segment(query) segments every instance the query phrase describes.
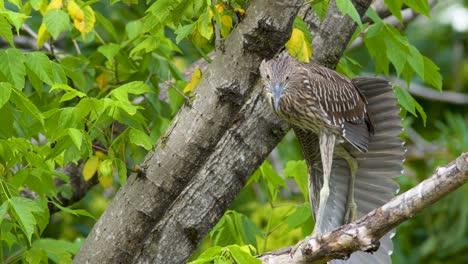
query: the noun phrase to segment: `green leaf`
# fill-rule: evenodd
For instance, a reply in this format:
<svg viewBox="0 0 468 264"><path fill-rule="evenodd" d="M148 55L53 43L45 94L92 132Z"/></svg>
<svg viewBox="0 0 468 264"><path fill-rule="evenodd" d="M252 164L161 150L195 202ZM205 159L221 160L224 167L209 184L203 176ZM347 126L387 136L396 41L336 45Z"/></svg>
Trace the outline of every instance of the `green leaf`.
<svg viewBox="0 0 468 264"><path fill-rule="evenodd" d="M200 17L197 22L197 28L201 36L210 41L213 36L213 27L208 11L206 12L204 12Z"/></svg>
<svg viewBox="0 0 468 264"><path fill-rule="evenodd" d="M16 89L21 90L25 87L25 77L26 73L24 63L24 56L22 52L17 49L10 48L5 50L0 50L0 71L6 78L10 82L14 85Z"/></svg>
<svg viewBox="0 0 468 264"><path fill-rule="evenodd" d="M112 36L114 41L118 41L119 40L119 36L116 31L111 21L110 21L102 15L101 14L100 12L95 12L95 16L98 23L103 26L108 33Z"/></svg>
<svg viewBox="0 0 468 264"><path fill-rule="evenodd" d="M14 88L10 83L2 82L0 82L0 110L10 98L11 92Z"/></svg>
<svg viewBox="0 0 468 264"><path fill-rule="evenodd" d="M310 204L309 203L305 203L305 204L298 206L294 212L287 217L288 227L289 229L293 229L301 225L306 222L312 217L311 212Z"/></svg>
<svg viewBox="0 0 468 264"><path fill-rule="evenodd" d="M122 186L125 184L127 177L127 168L125 162L120 159L114 159L114 164L117 169L119 182Z"/></svg>
<svg viewBox="0 0 468 264"><path fill-rule="evenodd" d="M0 16L0 35L13 47L15 47L13 39L12 27L6 19L2 16Z"/></svg>
<svg viewBox="0 0 468 264"><path fill-rule="evenodd" d="M193 23L183 26L180 27L175 30L175 34L177 34L176 41L177 44L179 44L181 40L185 38L193 32L195 28L196 23Z"/></svg>
<svg viewBox="0 0 468 264"><path fill-rule="evenodd" d="M41 196L47 195L53 198L56 194L55 182L54 181L53 176L50 172L46 170L38 169L34 168L34 169L29 170L29 176L25 182L29 189L34 192ZM42 162L44 162L43 157L39 157L42 158Z"/></svg>
<svg viewBox="0 0 468 264"><path fill-rule="evenodd" d="M63 240L59 240L47 238L43 238L38 240L37 240L32 244L32 248L44 250L47 254L48 258L49 258L55 263L71 263L72 257L74 255L79 251L80 245L79 243L74 243Z"/></svg>
<svg viewBox="0 0 468 264"><path fill-rule="evenodd" d="M276 188L280 187L281 186L285 187L286 186L286 182L285 181L273 168L269 162L265 161L261 166L260 169L264 178L273 186Z"/></svg>
<svg viewBox="0 0 468 264"><path fill-rule="evenodd" d="M408 61L411 66L415 72L419 75L421 79L425 79L424 61L423 57L419 51L418 52L417 48L412 45L409 45L409 52Z"/></svg>
<svg viewBox="0 0 468 264"><path fill-rule="evenodd" d="M258 259L253 256L248 252L247 253L244 249L243 251L240 246L236 245L231 245L227 247L231 253L232 258L234 259L235 263L256 264L261 264L262 262Z"/></svg>
<svg viewBox="0 0 468 264"><path fill-rule="evenodd" d="M217 257L218 256L224 252L223 248L219 246L215 246L207 249L197 258L197 260L187 263L190 264L204 264L213 263L213 262Z"/></svg>
<svg viewBox="0 0 468 264"><path fill-rule="evenodd" d="M152 17L151 24L151 28L157 28L166 23L170 22L170 17L175 14L173 14L174 9L178 8L176 7L184 1L182 0L159 0L154 3L149 7L147 11Z"/></svg>
<svg viewBox="0 0 468 264"><path fill-rule="evenodd" d="M80 150L81 148L83 138L83 134L82 134L81 130L74 128L69 128L68 127L67 132L75 146Z"/></svg>
<svg viewBox="0 0 468 264"><path fill-rule="evenodd" d="M370 18L376 25L382 26L383 24L383 22L379 15L371 8L369 8L366 12L366 16Z"/></svg>
<svg viewBox="0 0 468 264"><path fill-rule="evenodd" d="M43 89L44 82L32 71L28 68L30 67L26 67L26 71L27 77L29 81L39 97L41 98L42 97Z"/></svg>
<svg viewBox="0 0 468 264"><path fill-rule="evenodd" d="M311 4L311 8L320 19L322 21L325 19L327 12L329 6L330 0L320 0L316 1L312 1Z"/></svg>
<svg viewBox="0 0 468 264"><path fill-rule="evenodd" d="M29 264L33 264L48 263L48 257L46 251L42 249L36 248L33 247L26 251L23 256L24 260Z"/></svg>
<svg viewBox="0 0 468 264"><path fill-rule="evenodd" d="M144 93L148 93L152 92L151 88L146 84L144 82L138 81L134 81L121 86L113 90L109 93L109 96L119 101L126 102L128 102L128 94L132 94L139 95Z"/></svg>
<svg viewBox="0 0 468 264"><path fill-rule="evenodd" d="M125 28L126 32L126 33L129 39L131 40L135 38L140 36L143 32L143 25L141 21L140 20L136 20L129 23L128 22Z"/></svg>
<svg viewBox="0 0 468 264"><path fill-rule="evenodd" d="M348 56L344 55L340 60L336 69L338 72L343 74L349 78L352 78L359 74L362 66L355 60Z"/></svg>
<svg viewBox="0 0 468 264"><path fill-rule="evenodd" d="M93 215L85 210L81 209L73 209L66 207L62 206L59 204L53 201L51 201L54 205L62 211L68 213L72 214L76 216L80 215L89 217L93 219L97 219Z"/></svg>
<svg viewBox="0 0 468 264"><path fill-rule="evenodd" d="M77 127L80 121L78 114L75 107L68 107L61 109L61 110L58 122L59 126L63 128Z"/></svg>
<svg viewBox="0 0 468 264"><path fill-rule="evenodd" d="M99 164L98 171L98 179L101 185L105 188L112 186L113 180L113 172L112 159L107 159L103 161Z"/></svg>
<svg viewBox="0 0 468 264"><path fill-rule="evenodd" d="M51 62L54 78L54 83L58 83L65 84L67 83L67 78L64 70L62 66L59 64L52 61Z"/></svg>
<svg viewBox="0 0 468 264"><path fill-rule="evenodd" d="M423 125L425 126L426 124L427 116L422 106L413 98L416 109L421 116L421 117L423 120Z"/></svg>
<svg viewBox="0 0 468 264"><path fill-rule="evenodd" d="M309 200L308 195L308 173L307 166L304 160L300 160L302 161L288 161L283 171L285 176L286 177L290 177L294 178L304 197L304 200L307 201Z"/></svg>
<svg viewBox="0 0 468 264"><path fill-rule="evenodd" d="M417 12L426 16L429 16L430 14L431 8L429 4L428 0L404 0L404 3L410 7Z"/></svg>
<svg viewBox="0 0 468 264"><path fill-rule="evenodd" d="M389 74L389 61L386 54L386 45L384 40L381 34L382 24L377 24L370 27L364 38L366 46L371 57L375 58L375 74L383 73L387 75Z"/></svg>
<svg viewBox="0 0 468 264"><path fill-rule="evenodd" d="M436 88L440 91L442 91L442 77L439 71L439 67L433 63L430 59L424 56L423 55L424 65L424 81L429 84Z"/></svg>
<svg viewBox="0 0 468 264"><path fill-rule="evenodd" d="M232 244L249 245L257 245L256 241L256 237L262 237L262 233L260 228L246 216L238 212L232 210L228 210L221 219L215 227L210 234L213 240L214 245L226 246Z"/></svg>
<svg viewBox="0 0 468 264"><path fill-rule="evenodd" d="M148 150L151 150L153 147L153 142L151 138L145 133L142 131L141 130L132 128L132 129L129 130L129 138L131 143L144 148Z"/></svg>
<svg viewBox="0 0 468 264"><path fill-rule="evenodd" d="M362 25L361 19L359 14L354 6L351 1L352 0L336 0L336 4L339 10L340 10L342 14L350 16L354 22L355 21L358 25Z"/></svg>
<svg viewBox="0 0 468 264"><path fill-rule="evenodd" d="M412 114L417 117L416 110L415 100L407 90L399 86L395 86L394 89L395 96L398 100L401 106L405 109Z"/></svg>
<svg viewBox="0 0 468 264"><path fill-rule="evenodd" d="M407 60L407 56L408 52L407 43L403 43L400 38L393 34L394 32L387 30L386 35L384 40L386 45L386 50L387 58L391 61L395 68L398 76L402 73Z"/></svg>
<svg viewBox="0 0 468 264"><path fill-rule="evenodd" d="M43 209L35 202L29 199L21 197L13 197L9 200L10 204L12 213L19 224L21 229L24 233L29 242L31 242L31 237L34 232L34 228L37 223L33 213L40 213Z"/></svg>
<svg viewBox="0 0 468 264"><path fill-rule="evenodd" d="M114 43L110 43L110 44L103 45L98 48L98 51L102 54L110 61L112 61L115 56L116 55L117 55L120 50L120 45Z"/></svg>
<svg viewBox="0 0 468 264"><path fill-rule="evenodd" d="M140 43L130 52L129 56L132 57L144 51L143 53L149 53L155 50L159 47L160 39L158 36L150 36Z"/></svg>
<svg viewBox="0 0 468 264"><path fill-rule="evenodd" d="M42 114L34 104L26 97L25 97L23 93L15 89L10 90L12 91L10 98L11 100L15 105L17 109L24 112L38 121L43 125L44 125L44 118Z"/></svg>
<svg viewBox="0 0 468 264"><path fill-rule="evenodd" d="M4 201L2 205L0 207L0 224L1 224L7 212L8 208L8 204L9 204L7 200L5 201Z"/></svg>
<svg viewBox="0 0 468 264"><path fill-rule="evenodd" d="M18 34L19 34L19 30L24 22L24 21L29 17L24 14L15 12L8 10L2 10L4 11L0 11L0 15L1 14L6 17L9 21L16 29Z"/></svg>
<svg viewBox="0 0 468 264"><path fill-rule="evenodd" d="M31 0L31 5L33 9L37 11L42 7L43 7L43 6L48 4L47 0Z"/></svg>
<svg viewBox="0 0 468 264"><path fill-rule="evenodd" d="M390 11L400 22L400 23L404 22L402 20L401 9L403 2L403 0L383 0Z"/></svg>
<svg viewBox="0 0 468 264"><path fill-rule="evenodd" d="M25 59L26 67L31 71L35 73L40 80L47 84L52 85L53 83L54 76L52 68L52 65L49 59L44 53L40 52L30 52L26 54Z"/></svg>
<svg viewBox="0 0 468 264"><path fill-rule="evenodd" d="M69 16L65 11L58 9L51 9L46 12L43 19L48 31L49 31L54 39L58 39L57 38L62 32L67 31L71 29L71 25Z"/></svg>

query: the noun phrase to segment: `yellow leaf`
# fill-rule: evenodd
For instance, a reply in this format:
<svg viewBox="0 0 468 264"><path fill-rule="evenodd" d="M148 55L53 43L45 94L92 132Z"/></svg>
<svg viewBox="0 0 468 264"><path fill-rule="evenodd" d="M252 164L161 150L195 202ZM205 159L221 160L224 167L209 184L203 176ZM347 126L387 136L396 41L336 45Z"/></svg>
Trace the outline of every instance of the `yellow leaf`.
<svg viewBox="0 0 468 264"><path fill-rule="evenodd" d="M224 26L225 27L220 27L221 35L224 37L226 37L230 32L233 26L233 22L231 17L227 15L223 15L221 18L222 23Z"/></svg>
<svg viewBox="0 0 468 264"><path fill-rule="evenodd" d="M219 4L215 5L215 7L220 15L221 14L224 12L224 8L223 8L222 4Z"/></svg>
<svg viewBox="0 0 468 264"><path fill-rule="evenodd" d="M67 6L67 10L74 23L75 28L79 31L82 33L85 27L84 17L85 17L83 10L81 9L75 1L71 0L72 1L69 1Z"/></svg>
<svg viewBox="0 0 468 264"><path fill-rule="evenodd" d="M234 11L235 12L241 15L241 16L245 14L245 10L241 8L235 8Z"/></svg>
<svg viewBox="0 0 468 264"><path fill-rule="evenodd" d="M102 162L99 166L98 171L98 179L101 185L105 188L112 186L113 180L113 170L112 161L111 159L107 159Z"/></svg>
<svg viewBox="0 0 468 264"><path fill-rule="evenodd" d="M291 37L285 45L286 49L287 49L291 56L296 57L300 61L305 62L309 62L309 58L310 58L312 54L311 45L306 40L304 33L300 30L296 28L294 28L292 32Z"/></svg>
<svg viewBox="0 0 468 264"><path fill-rule="evenodd" d="M62 0L52 0L47 7L45 11L47 12L48 11L52 9L58 9L62 8L63 4Z"/></svg>
<svg viewBox="0 0 468 264"><path fill-rule="evenodd" d="M107 156L104 152L98 151L96 151L95 153L95 157L96 156L101 160L103 160L107 158Z"/></svg>
<svg viewBox="0 0 468 264"><path fill-rule="evenodd" d="M200 68L197 67L194 71L192 75L191 81L184 87L183 91L184 93L188 93L194 90L195 87L199 84L200 80L202 77L202 73L200 69Z"/></svg>
<svg viewBox="0 0 468 264"><path fill-rule="evenodd" d="M43 23L42 23L38 31L38 36L36 42L38 48L43 46L43 45L51 36L47 29L46 25Z"/></svg>
<svg viewBox="0 0 468 264"><path fill-rule="evenodd" d="M99 158L96 156L92 156L91 158L87 160L83 168L82 172L83 178L87 181L89 181L95 174L99 166L100 162Z"/></svg>
<svg viewBox="0 0 468 264"><path fill-rule="evenodd" d="M96 77L96 82L98 86L98 88L102 90L102 89L106 87L108 83L108 73L104 72L102 73Z"/></svg>
<svg viewBox="0 0 468 264"><path fill-rule="evenodd" d="M83 40L84 39L86 34L91 32L94 30L94 26L96 21L95 14L93 10L90 6L87 6L83 9L84 13L84 18L85 26L83 30L82 32L81 30L82 36Z"/></svg>

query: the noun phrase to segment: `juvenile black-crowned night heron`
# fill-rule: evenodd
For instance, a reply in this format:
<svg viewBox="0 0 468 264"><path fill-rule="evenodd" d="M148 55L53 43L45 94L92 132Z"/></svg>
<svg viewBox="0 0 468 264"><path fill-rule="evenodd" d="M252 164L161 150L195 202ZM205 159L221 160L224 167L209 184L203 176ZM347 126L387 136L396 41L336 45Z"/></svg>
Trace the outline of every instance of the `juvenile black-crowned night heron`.
<svg viewBox="0 0 468 264"><path fill-rule="evenodd" d="M301 145L308 166L309 182L309 198L315 220L315 227L312 235L319 235L330 231L343 224L348 223L382 205L393 197L398 190L398 185L390 178L401 175L405 149L402 141L398 136L401 132L399 109L393 95L392 86L385 80L376 78L360 77L351 80L334 71L316 64L298 62L292 58L280 58L267 61L263 61L260 68L265 98L277 115L291 124ZM392 251L391 234L388 234L380 240L381 245L378 251L373 254L362 252L354 252L345 263L391 263L390 255ZM333 263L339 263L344 261L334 259Z"/></svg>

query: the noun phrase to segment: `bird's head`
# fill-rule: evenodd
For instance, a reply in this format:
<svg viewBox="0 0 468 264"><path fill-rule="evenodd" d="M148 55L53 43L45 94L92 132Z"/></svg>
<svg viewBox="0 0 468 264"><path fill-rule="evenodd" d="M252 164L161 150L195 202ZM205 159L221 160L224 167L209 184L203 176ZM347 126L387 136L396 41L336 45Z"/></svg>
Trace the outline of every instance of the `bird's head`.
<svg viewBox="0 0 468 264"><path fill-rule="evenodd" d="M263 93L268 102L277 113L280 106L281 97L286 94L289 89L294 86L294 80L299 79L294 76L296 73L294 69L298 69L296 68L297 60L290 58L278 58L267 61L263 60L260 66L260 70L263 86Z"/></svg>

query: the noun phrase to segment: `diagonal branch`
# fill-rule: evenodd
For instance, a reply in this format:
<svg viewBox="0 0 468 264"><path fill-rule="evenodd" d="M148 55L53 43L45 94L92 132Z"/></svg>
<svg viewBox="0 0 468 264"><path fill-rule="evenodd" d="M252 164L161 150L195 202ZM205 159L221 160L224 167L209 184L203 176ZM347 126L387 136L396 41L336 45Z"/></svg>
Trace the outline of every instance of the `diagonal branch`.
<svg viewBox="0 0 468 264"><path fill-rule="evenodd" d="M432 176L406 192L396 197L381 207L372 211L364 217L352 223L342 226L335 230L329 233L316 238L309 239L306 246L302 252L298 252L291 258L289 248L267 253L257 257L264 263L274 264L277 263L322 263L334 259L346 259L352 252L359 251L373 252L379 247L378 242L380 238L403 222L409 219L423 209L431 205L467 182L468 182L468 153L463 153L454 161L443 167L439 167Z"/></svg>

